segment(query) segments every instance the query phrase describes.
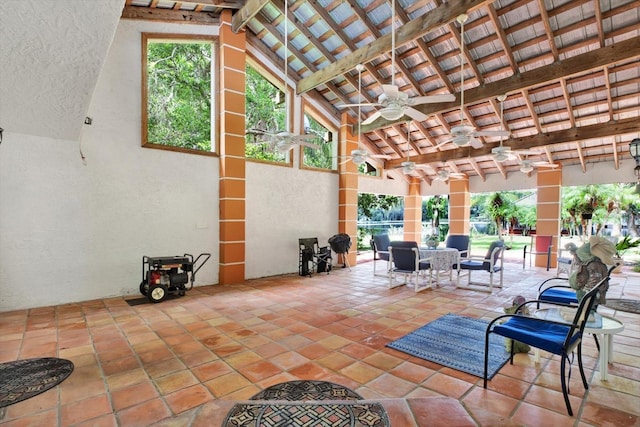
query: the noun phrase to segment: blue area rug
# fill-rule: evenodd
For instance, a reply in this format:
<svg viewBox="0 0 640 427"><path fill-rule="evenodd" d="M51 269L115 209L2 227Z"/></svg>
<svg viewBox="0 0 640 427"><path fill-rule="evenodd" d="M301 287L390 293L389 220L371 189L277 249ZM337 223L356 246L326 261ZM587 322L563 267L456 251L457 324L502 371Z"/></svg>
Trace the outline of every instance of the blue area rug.
<svg viewBox="0 0 640 427"><path fill-rule="evenodd" d="M447 314L395 341L391 342L387 346L419 358L427 360L464 372L483 378L484 365L484 347L485 333L488 322L478 319L452 314ZM489 353L488 378L491 379L508 360L511 355L506 351L504 338L493 334L490 338Z"/></svg>

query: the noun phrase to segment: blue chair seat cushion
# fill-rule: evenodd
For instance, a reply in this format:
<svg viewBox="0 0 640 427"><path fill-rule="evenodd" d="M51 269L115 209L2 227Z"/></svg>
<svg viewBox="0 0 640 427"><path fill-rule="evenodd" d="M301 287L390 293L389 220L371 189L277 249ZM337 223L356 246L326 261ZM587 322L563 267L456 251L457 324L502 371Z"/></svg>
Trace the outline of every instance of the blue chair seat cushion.
<svg viewBox="0 0 640 427"><path fill-rule="evenodd" d="M489 271L490 269L488 262L469 260L465 260L460 263L462 269L482 271ZM494 272L497 272L501 270L501 266L494 266Z"/></svg>
<svg viewBox="0 0 640 427"><path fill-rule="evenodd" d="M573 263L572 262L572 258L564 257L558 257L557 260L558 263L569 264Z"/></svg>
<svg viewBox="0 0 640 427"><path fill-rule="evenodd" d="M538 299L545 301L567 304L578 304L577 296L575 291L569 288L549 288L542 291L539 296Z"/></svg>
<svg viewBox="0 0 640 427"><path fill-rule="evenodd" d="M493 329L495 333L505 337L510 338L540 349L556 354L563 354L563 346L571 326L553 323L535 318L520 316L514 316L504 323L495 325ZM568 348L572 348L580 336L579 330L575 332L571 339Z"/></svg>

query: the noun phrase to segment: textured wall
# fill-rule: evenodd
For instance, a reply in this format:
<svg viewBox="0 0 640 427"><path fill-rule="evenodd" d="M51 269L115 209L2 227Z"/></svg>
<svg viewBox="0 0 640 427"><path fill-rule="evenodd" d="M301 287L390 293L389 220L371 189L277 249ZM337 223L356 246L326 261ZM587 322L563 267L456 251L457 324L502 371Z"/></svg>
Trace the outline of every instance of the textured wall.
<svg viewBox="0 0 640 427"><path fill-rule="evenodd" d="M0 158L0 311L78 301L139 292L142 255L163 256L213 252L213 258L198 274L196 284L218 283L218 159L140 147L140 31L195 31L201 34L212 33L212 28L156 24L122 21L97 84L88 114L93 118L93 125L83 127L82 147L88 161L84 166L78 152L79 142L17 133L5 133ZM57 103L57 99L47 99L47 105L53 108ZM40 84L47 85L46 77Z"/></svg>
<svg viewBox="0 0 640 427"><path fill-rule="evenodd" d="M78 140L58 139L8 131L1 147L0 170L0 311L82 301L98 298L130 294L139 295L142 255L161 256L211 252L214 258L198 273L196 285L215 284L218 280L219 159L140 147L140 32L185 32L216 35L218 28L131 21L121 21L95 89L88 113L94 125L82 127L81 139L86 165L80 160ZM319 236L321 243L337 232L337 174L255 163L247 163L247 278L296 272L298 267L298 237ZM53 108L57 102L47 98L46 105ZM39 84L48 84L46 77Z"/></svg>
<svg viewBox="0 0 640 427"><path fill-rule="evenodd" d="M0 56L2 63L0 74L0 126L8 131L60 139L78 139L96 82L116 30L124 3L123 0L77 1L19 1L5 0L0 3Z"/></svg>
<svg viewBox="0 0 640 427"><path fill-rule="evenodd" d="M262 277L298 271L298 239L306 237L318 237L321 246L327 246L327 239L338 232L338 175L331 173L270 166L266 164L247 162L246 231L246 278Z"/></svg>

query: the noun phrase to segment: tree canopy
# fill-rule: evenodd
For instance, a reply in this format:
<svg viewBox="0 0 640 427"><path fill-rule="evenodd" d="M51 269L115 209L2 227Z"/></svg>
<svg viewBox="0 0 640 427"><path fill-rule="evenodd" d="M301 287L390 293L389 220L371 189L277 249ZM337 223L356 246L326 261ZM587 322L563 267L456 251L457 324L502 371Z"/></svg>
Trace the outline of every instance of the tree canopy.
<svg viewBox="0 0 640 427"><path fill-rule="evenodd" d="M148 131L147 142L191 149L211 151L211 44L203 42L191 43L165 43L153 42L148 44L147 55L147 112Z"/></svg>

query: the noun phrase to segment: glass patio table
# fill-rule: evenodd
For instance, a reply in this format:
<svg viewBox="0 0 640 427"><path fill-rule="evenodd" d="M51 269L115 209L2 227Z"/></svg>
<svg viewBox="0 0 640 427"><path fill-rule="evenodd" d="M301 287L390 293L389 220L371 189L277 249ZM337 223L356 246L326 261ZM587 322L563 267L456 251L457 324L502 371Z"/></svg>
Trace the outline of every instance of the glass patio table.
<svg viewBox="0 0 640 427"><path fill-rule="evenodd" d="M595 313L593 319L590 318L585 326L584 333L589 333L596 336L601 346L599 354L600 370L600 376L601 380L606 381L608 376L608 365L612 357L613 349L613 336L618 333L624 330L624 324L620 321L612 317ZM555 307L539 309L533 312L533 316L542 319L563 322L567 322L572 320L575 314L575 308L564 307L560 308ZM535 349L535 361L539 362L539 349Z"/></svg>

